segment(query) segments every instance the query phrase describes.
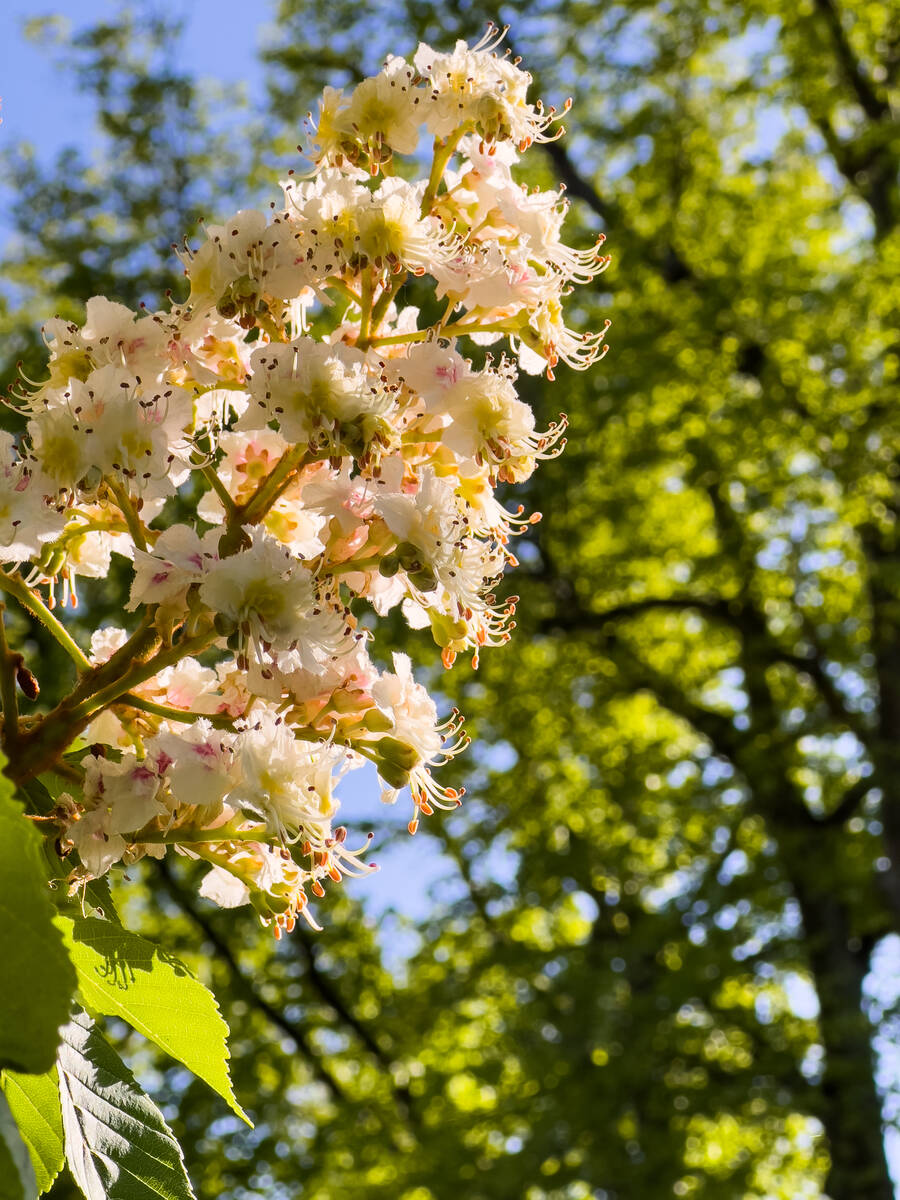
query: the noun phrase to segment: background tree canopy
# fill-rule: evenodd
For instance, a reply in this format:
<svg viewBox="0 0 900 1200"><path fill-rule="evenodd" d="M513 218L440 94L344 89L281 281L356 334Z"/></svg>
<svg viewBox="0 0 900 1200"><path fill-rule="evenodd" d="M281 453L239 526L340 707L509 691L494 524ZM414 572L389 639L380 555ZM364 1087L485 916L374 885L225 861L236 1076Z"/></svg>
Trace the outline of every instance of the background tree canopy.
<svg viewBox="0 0 900 1200"><path fill-rule="evenodd" d="M375 914L364 886L322 908L327 937L299 931L276 945L246 916L212 911L174 870L146 869L120 895L136 925L209 975L232 1030L234 1090L257 1125L251 1132L179 1068L139 1057L182 1143L199 1196L431 1200L745 1198L889 1200L894 1194L883 1147L897 1114L896 978L900 921L900 419L896 406L900 241L900 9L895 0L624 0L598 7L575 0L543 0L499 10L545 101L576 97L566 142L547 145L538 182L565 184L585 243L604 230L615 265L581 300L584 328L611 314L611 354L595 372L530 382L528 399L546 424L562 407L572 419L567 454L534 477L525 503L545 516L518 548L521 623L512 646L440 681L445 696L466 711L480 750L456 767L470 794L461 812L418 833L415 848L433 869L434 895L407 898L404 871L388 863L379 887L396 890L399 914ZM77 146L51 164L22 149L5 158L17 239L3 261L0 354L7 387L19 358L37 364L41 317L77 313L99 291L131 305L181 287L167 243L273 188L292 155L310 96L376 69L383 55L480 36L483 15L464 2L280 0L265 61L269 111L241 116L203 101L192 54L167 10L143 7L54 43L52 23L36 30L97 101L103 160L89 163ZM49 696L64 667L35 632L38 673ZM88 590L92 615L121 603L113 578ZM373 826L388 851L406 825L388 809ZM75 1194L63 1176L52 1197Z"/></svg>

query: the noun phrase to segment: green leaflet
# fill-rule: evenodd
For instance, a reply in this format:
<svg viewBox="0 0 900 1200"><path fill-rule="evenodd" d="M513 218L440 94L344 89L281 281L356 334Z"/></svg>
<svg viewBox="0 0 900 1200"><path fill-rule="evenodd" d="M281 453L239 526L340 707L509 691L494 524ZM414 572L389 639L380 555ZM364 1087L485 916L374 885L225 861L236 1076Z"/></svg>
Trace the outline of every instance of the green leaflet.
<svg viewBox="0 0 900 1200"><path fill-rule="evenodd" d="M50 1069L55 1059L59 1028L68 1018L75 985L75 973L65 951L59 931L53 927L54 908L49 891L41 838L31 822L22 817L23 808L13 796L13 785L0 774L0 963L4 964L0 982L0 1066L39 1074ZM0 754L0 770L8 761Z"/></svg>
<svg viewBox="0 0 900 1200"><path fill-rule="evenodd" d="M158 1108L138 1086L130 1072L84 1013L79 1013L63 1030L58 1062L59 1086L67 1165L88 1200L195 1200L179 1147Z"/></svg>
<svg viewBox="0 0 900 1200"><path fill-rule="evenodd" d="M48 1191L64 1163L64 1145L56 1067L38 1076L6 1072L2 1084L6 1099L23 1141L29 1152L39 1194Z"/></svg>
<svg viewBox="0 0 900 1200"><path fill-rule="evenodd" d="M0 1200L31 1200L39 1194L29 1153L16 1125L4 1096L0 1092Z"/></svg>
<svg viewBox="0 0 900 1200"><path fill-rule="evenodd" d="M121 1018L194 1073L225 1099L235 1113L250 1124L234 1096L228 1072L227 1027L212 993L194 977L183 963L142 937L106 920L58 916L57 920L76 967L83 1005L95 1013Z"/></svg>

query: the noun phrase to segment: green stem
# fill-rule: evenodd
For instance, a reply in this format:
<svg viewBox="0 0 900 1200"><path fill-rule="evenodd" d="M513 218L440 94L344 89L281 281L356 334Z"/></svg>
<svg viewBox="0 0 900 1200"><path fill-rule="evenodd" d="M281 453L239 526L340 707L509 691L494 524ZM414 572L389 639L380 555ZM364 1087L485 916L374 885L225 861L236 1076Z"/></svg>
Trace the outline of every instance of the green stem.
<svg viewBox="0 0 900 1200"><path fill-rule="evenodd" d="M200 828L187 826L167 831L155 831L147 833L139 831L127 836L129 841L144 844L192 844L243 841L266 841L268 837L266 826L262 825L248 830L233 829L229 824L216 829Z"/></svg>
<svg viewBox="0 0 900 1200"><path fill-rule="evenodd" d="M362 308L362 299L350 286L338 277L329 277L326 281L325 286L337 291L345 298L358 307Z"/></svg>
<svg viewBox="0 0 900 1200"><path fill-rule="evenodd" d="M231 718L222 714L211 714L182 710L154 702L129 692L121 696L115 703L126 705L132 708L173 721L188 724L201 720L207 720L213 727L228 730L234 730L234 722Z"/></svg>
<svg viewBox="0 0 900 1200"><path fill-rule="evenodd" d="M443 429L438 429L429 434L414 430L405 432L401 436L401 445L421 445L439 443L442 439Z"/></svg>
<svg viewBox="0 0 900 1200"><path fill-rule="evenodd" d="M147 608L136 630L120 648L106 661L92 668L90 672L82 678L69 697L63 703L73 707L117 678L121 671L128 669L134 660L156 650L160 642L160 636L153 626L157 606L153 605Z"/></svg>
<svg viewBox="0 0 900 1200"><path fill-rule="evenodd" d="M136 509L126 488L119 481L108 477L105 482L114 496L126 522L131 535L136 547L143 551L147 551L147 542L143 526Z"/></svg>
<svg viewBox="0 0 900 1200"><path fill-rule="evenodd" d="M435 199L446 167L464 133L470 128L469 123L461 126L443 142L439 138L435 138L433 150L433 161L422 203L421 214L424 217L428 215Z"/></svg>
<svg viewBox="0 0 900 1200"><path fill-rule="evenodd" d="M444 330L458 303L458 301L455 297L451 296L448 300L444 313L439 324L440 331Z"/></svg>
<svg viewBox="0 0 900 1200"><path fill-rule="evenodd" d="M362 271L361 280L361 306L360 325L356 345L361 350L365 350L369 344L369 335L371 327L372 309L374 290L374 282L373 273L371 267Z"/></svg>
<svg viewBox="0 0 900 1200"><path fill-rule="evenodd" d="M219 544L219 556L225 557L235 553L240 547L244 538L244 526L257 524L262 520L288 484L291 472L302 463L307 450L306 446L296 445L286 450L273 469L259 485L247 501L239 505L233 504Z"/></svg>
<svg viewBox="0 0 900 1200"><path fill-rule="evenodd" d="M226 854L211 848L208 843L194 842L191 845L191 853L199 859L224 870L230 874L246 887L252 886L248 881L245 869L241 864L231 862ZM262 840L257 837L251 840Z"/></svg>
<svg viewBox="0 0 900 1200"><path fill-rule="evenodd" d="M18 740L18 752L7 768L7 775L16 783L21 783L51 768L72 742L89 723L96 696L101 696L107 704L116 697L108 694L114 689L125 692L135 683L153 674L161 666L158 655L146 675L136 678L133 668L135 660L154 652L161 643L160 635L153 627L156 606L150 606L133 636L107 661L89 669L80 678L73 691L33 727L21 733ZM178 656L187 652L186 644L178 648ZM124 670L126 682L118 679Z"/></svg>
<svg viewBox="0 0 900 1200"><path fill-rule="evenodd" d="M126 674L86 697L72 711L71 717L73 722L78 722L113 704L131 690L134 686L147 680L166 667L175 664L193 652L203 650L215 637L215 632L205 632L190 639L184 639L176 645L167 648L131 668Z"/></svg>
<svg viewBox="0 0 900 1200"><path fill-rule="evenodd" d="M96 531L109 533L130 532L126 521L107 522L96 520L82 519L81 523L68 525L54 544L55 545L77 538L88 532Z"/></svg>
<svg viewBox="0 0 900 1200"><path fill-rule="evenodd" d="M241 382L234 381L218 378L215 383L205 386L201 386L195 385L192 390L195 399L210 392L222 390L246 391L246 384Z"/></svg>
<svg viewBox="0 0 900 1200"><path fill-rule="evenodd" d="M391 303L408 278L408 272L405 271L396 276L392 277L392 282L385 289L372 310L371 331L376 334L385 316Z"/></svg>
<svg viewBox="0 0 900 1200"><path fill-rule="evenodd" d="M356 560L346 560L328 567L327 573L333 576L359 571L363 571L370 570L378 566L382 560L382 556L372 556L372 557Z"/></svg>
<svg viewBox="0 0 900 1200"><path fill-rule="evenodd" d="M19 730L18 707L16 691L16 670L19 660L18 656L12 654L9 649L5 632L4 618L5 606L0 605L0 700L2 704L3 742L9 754L18 739Z"/></svg>
<svg viewBox="0 0 900 1200"><path fill-rule="evenodd" d="M287 340L284 328L280 326L270 314L264 313L257 313L255 318L257 326L266 333L272 342L283 342Z"/></svg>
<svg viewBox="0 0 900 1200"><path fill-rule="evenodd" d="M379 755L370 749L368 743L357 741L353 743L352 748L355 752L366 758L377 766L383 761Z"/></svg>
<svg viewBox="0 0 900 1200"><path fill-rule="evenodd" d="M291 731L295 739L314 742L328 740L331 730L319 729L308 725L306 726L291 726Z"/></svg>
<svg viewBox="0 0 900 1200"><path fill-rule="evenodd" d="M296 445L286 451L274 468L246 503L236 509L234 519L242 525L255 524L264 518L269 509L278 497L291 472L302 463L307 450L306 445Z"/></svg>
<svg viewBox="0 0 900 1200"><path fill-rule="evenodd" d="M441 336L458 336L489 332L515 333L517 327L508 320L480 325L478 322L458 322L447 325L441 330Z"/></svg>
<svg viewBox="0 0 900 1200"><path fill-rule="evenodd" d="M81 670L89 670L91 666L89 660L62 624L34 593L26 585L18 576L9 576L0 571L0 589L13 597L39 620Z"/></svg>
<svg viewBox="0 0 900 1200"><path fill-rule="evenodd" d="M425 341L433 332L430 328L427 330L416 331L409 334L402 334L372 337L369 342L370 347L375 347L393 345L412 344Z"/></svg>
<svg viewBox="0 0 900 1200"><path fill-rule="evenodd" d="M492 332L509 333L513 331L507 322L484 325L457 323L446 326L440 332L440 337L451 337L477 333ZM391 345L411 344L424 341L433 335L433 330L429 328L408 334L402 334L370 338L368 344L373 347Z"/></svg>
<svg viewBox="0 0 900 1200"><path fill-rule="evenodd" d="M237 507L232 497L212 466L208 465L198 468L224 506L227 520L231 518Z"/></svg>

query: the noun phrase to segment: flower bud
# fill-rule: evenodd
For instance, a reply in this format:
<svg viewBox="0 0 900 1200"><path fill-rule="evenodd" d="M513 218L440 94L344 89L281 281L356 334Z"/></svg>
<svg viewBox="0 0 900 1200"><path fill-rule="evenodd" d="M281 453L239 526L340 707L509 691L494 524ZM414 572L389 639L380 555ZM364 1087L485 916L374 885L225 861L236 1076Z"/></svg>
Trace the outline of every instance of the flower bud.
<svg viewBox="0 0 900 1200"><path fill-rule="evenodd" d="M432 633L435 642L438 646L455 648L453 643L464 642L467 634L467 624L461 619L456 620L444 614L430 609L429 614Z"/></svg>
<svg viewBox="0 0 900 1200"><path fill-rule="evenodd" d="M267 920L271 917L285 913L290 907L290 902L288 898L268 892L262 892L251 886L250 891L250 902L253 907L262 918Z"/></svg>
<svg viewBox="0 0 900 1200"><path fill-rule="evenodd" d="M377 708L372 708L366 713L361 722L363 728L370 732L377 733L387 732L393 727L393 723L391 719Z"/></svg>
<svg viewBox="0 0 900 1200"><path fill-rule="evenodd" d="M409 571L416 571L422 567L422 552L416 545L409 541L405 541L398 544L395 553L403 569Z"/></svg>
<svg viewBox="0 0 900 1200"><path fill-rule="evenodd" d="M411 571L409 575L410 582L418 589L423 592L427 592L435 590L437 586L437 580L432 570L426 566L420 567L422 568Z"/></svg>
<svg viewBox="0 0 900 1200"><path fill-rule="evenodd" d="M235 631L235 621L221 612L216 612L213 620L214 628L219 635L225 637L231 637Z"/></svg>
<svg viewBox="0 0 900 1200"><path fill-rule="evenodd" d="M28 700L36 700L39 694L40 688L37 679L29 669L21 662L16 669L16 679L19 687Z"/></svg>
<svg viewBox="0 0 900 1200"><path fill-rule="evenodd" d="M248 276L242 276L231 284L231 293L238 306L246 307L256 303L259 291L259 284Z"/></svg>
<svg viewBox="0 0 900 1200"><path fill-rule="evenodd" d="M48 578L55 576L63 567L66 561L66 553L65 549L58 546L52 546L47 549L47 554L42 554L39 566L45 576Z"/></svg>
<svg viewBox="0 0 900 1200"><path fill-rule="evenodd" d="M419 761L420 757L417 751L411 746L394 737L388 736L380 739L375 748L379 757L393 765L402 767L408 770L413 768Z"/></svg>
<svg viewBox="0 0 900 1200"><path fill-rule="evenodd" d="M227 291L216 305L216 310L220 316L227 320L233 319L238 314L238 307Z"/></svg>
<svg viewBox="0 0 900 1200"><path fill-rule="evenodd" d="M355 713L372 705L372 701L367 697L363 697L361 693L340 689L334 692L329 703L329 710L340 714Z"/></svg>
<svg viewBox="0 0 900 1200"><path fill-rule="evenodd" d="M59 546L53 542L48 542L43 545L39 556L34 560L37 567L46 575L51 574L55 574L59 567L58 565L55 571L48 573L48 568L51 562L61 552Z"/></svg>
<svg viewBox="0 0 900 1200"><path fill-rule="evenodd" d="M377 763L377 769L380 776L391 788L400 789L409 785L409 773L401 768L394 764L383 762Z"/></svg>

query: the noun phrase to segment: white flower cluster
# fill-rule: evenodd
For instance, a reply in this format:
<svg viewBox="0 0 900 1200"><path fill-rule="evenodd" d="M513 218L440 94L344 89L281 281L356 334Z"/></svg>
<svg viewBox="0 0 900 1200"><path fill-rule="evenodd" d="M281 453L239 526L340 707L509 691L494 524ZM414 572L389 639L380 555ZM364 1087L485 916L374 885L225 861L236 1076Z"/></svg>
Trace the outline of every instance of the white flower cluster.
<svg viewBox="0 0 900 1200"><path fill-rule="evenodd" d="M547 137L554 115L526 100L530 77L497 51L496 30L483 43L442 54L420 45L411 64L397 57L347 95L327 88L310 141L313 175L283 182L283 203L269 213L241 210L183 256L190 298L162 313L134 312L99 296L88 303L85 323L48 322L49 378L23 391L28 436L0 446L0 562L28 564L22 584L34 599L42 586L74 602L76 577L106 575L112 551L134 562L129 608L140 617L137 632L98 631L74 693L40 725L22 729L19 750L36 773L80 733L92 749L68 768L83 774L83 794L58 804L62 846L77 850L82 879L171 847L212 864L201 891L226 907L251 900L265 920L289 929L326 880L369 870L335 825L334 785L346 770L373 761L390 800L411 789L414 832L421 814L460 803L457 791L437 784L431 772L466 744L457 714L443 723L404 655L394 655L394 672L378 671L369 654L372 621L359 624L362 600L380 617L399 605L410 626L430 629L448 667L458 655L508 640L516 599L498 600L497 585L512 557L508 540L530 523L495 499L497 483L521 481L561 449L565 418L541 433L515 389L517 369L550 374L559 360L582 369L601 355L603 334L576 334L563 323L563 298L607 266L597 247L576 251L559 240L566 203L557 192L528 191L513 178L518 155ZM411 276L431 287L430 322L401 299ZM480 347L505 339L508 351L478 367L458 347L465 336ZM423 130L434 140L424 179L406 178L423 160Z"/></svg>

